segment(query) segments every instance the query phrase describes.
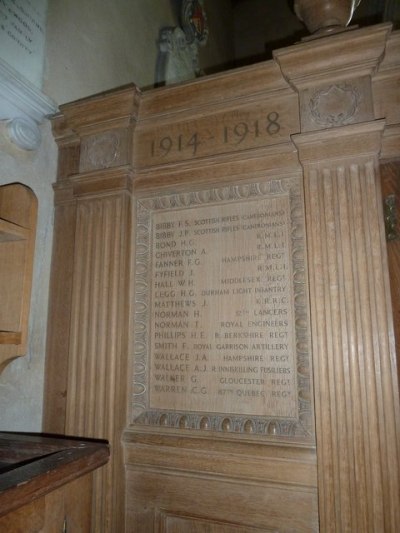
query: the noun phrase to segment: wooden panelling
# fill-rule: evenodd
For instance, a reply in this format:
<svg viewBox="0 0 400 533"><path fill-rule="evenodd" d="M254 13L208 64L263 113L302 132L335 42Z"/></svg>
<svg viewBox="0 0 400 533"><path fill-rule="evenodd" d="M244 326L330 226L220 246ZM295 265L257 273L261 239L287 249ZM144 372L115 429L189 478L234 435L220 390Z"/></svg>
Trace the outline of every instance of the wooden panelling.
<svg viewBox="0 0 400 533"><path fill-rule="evenodd" d="M92 471L108 462L109 452L108 442L90 440L66 439L14 433L0 433L0 531L10 533L47 533L72 531L78 533L90 533L91 527Z"/></svg>
<svg viewBox="0 0 400 533"><path fill-rule="evenodd" d="M166 475L154 469L147 470L135 469L130 466L127 473L127 532L146 533L152 531L169 531L168 527L179 527L171 530L180 532L192 531L197 519L205 522L216 531L220 531L219 526L224 522L248 532L258 528L264 531L295 532L318 532L317 501L315 491L291 489L285 486L274 485L270 486L265 483L253 483L243 480L237 482L227 479L222 480L205 475L198 476L192 473L181 473L176 471ZM181 522L166 518L170 516L188 515L194 517Z"/></svg>
<svg viewBox="0 0 400 533"><path fill-rule="evenodd" d="M74 284L72 298L72 318L71 322L66 427L66 433L109 439L113 452L111 463L101 472L94 475L95 496L93 501L94 527L96 531L106 531L113 527L120 527L123 519L123 475L120 436L125 420L127 347L122 338L127 327L126 308L128 304L127 271L129 256L129 241L130 199L128 193L116 195L107 195L103 198L83 199L78 202L77 211L74 270L73 274ZM114 497L105 490L107 486L113 486Z"/></svg>
<svg viewBox="0 0 400 533"><path fill-rule="evenodd" d="M305 171L305 185L309 256L314 259L310 263L310 288L313 348L315 371L315 396L319 475L320 524L323 531L395 531L400 520L399 495L399 414L398 391L392 339L392 324L379 178L377 171L377 158L372 153L375 144L375 154L379 153L383 123L374 123L343 128L339 139L326 133L300 135L295 139ZM352 159L348 150L343 158L342 144L355 137L364 144L372 155L361 157L357 148Z"/></svg>
<svg viewBox="0 0 400 533"><path fill-rule="evenodd" d="M65 434L66 410L66 405L68 389L69 341L71 314L70 312L73 282L73 273L76 215L76 203L72 196L72 188L68 183L68 187L56 186L55 191L56 204L55 211L52 269L50 288L51 297L49 307L49 315L53 325L48 329L47 342L45 385L46 393L51 400L44 403L43 427L45 431L61 434Z"/></svg>
<svg viewBox="0 0 400 533"><path fill-rule="evenodd" d="M192 112L196 108L200 108L215 104L223 104L229 101L249 102L249 95L257 97L267 92L274 95L293 94L293 90L282 77L278 66L272 61L267 62L217 75L200 78L194 83L190 82L145 92L142 94L139 111L140 122L170 114L187 111Z"/></svg>
<svg viewBox="0 0 400 533"><path fill-rule="evenodd" d="M62 411L66 432L108 438L112 448L111 463L95 481L94 531L124 531L124 468L126 473L126 530L139 533L196 531L240 533L256 531L395 533L399 520L399 410L388 274L378 171L378 155L393 158L400 152L396 86L398 82L398 34L392 35L388 24L337 34L277 51L273 61L234 71L144 93L130 87L65 106L53 124L63 154L58 183L60 197L75 206L64 216L61 210L57 238L73 255L72 262L56 247L57 288L66 298L66 309L50 335L55 349L64 322L66 329L65 361L56 360L47 379L48 391L66 395L48 415L48 429L58 427L55 418ZM301 255L304 292L298 300L305 309L310 302L311 336L301 320L291 326L302 329L304 345L312 345L314 397L308 393L307 406L314 398L316 439L297 441L292 436L265 431L268 426L236 425L224 424L235 416L234 408L215 408L215 426L198 423L195 403L180 402L192 412L186 414L156 405L160 412L138 420L133 407L146 410L148 384L140 357L152 343L153 326L134 330L133 317L148 313L148 303L133 297L154 281L140 278L153 259L143 252L151 245L151 216L145 217L146 232L136 217L141 201L178 211L177 222L188 205L202 204L204 198L217 198L222 213L225 202L279 183L274 191L279 196L286 178L299 180L301 212L306 208L306 253ZM224 271L210 245L207 259L198 275L212 281L211 271ZM214 333L231 309L216 298ZM252 240L231 240L240 250L249 247ZM67 272L73 282L61 289L62 272ZM75 227L62 236L62 224L69 221ZM133 253L143 254L144 260L130 264ZM304 368L295 369L300 383ZM56 378L57 368L69 377ZM134 372L143 374L134 384ZM297 238L296 228L290 227L293 238ZM266 130L270 124L280 131Z"/></svg>
<svg viewBox="0 0 400 533"><path fill-rule="evenodd" d="M60 107L61 115L54 118L54 127L55 135L61 139L65 137L66 131L86 135L120 127L128 128L132 123L132 119L137 116L140 93L137 87L132 84L125 87L112 91L111 90L105 98L105 93L78 101L71 105L67 104Z"/></svg>
<svg viewBox="0 0 400 533"><path fill-rule="evenodd" d="M189 531L193 533L259 533L261 532L268 533L268 531L272 532L273 530L268 530L246 525L244 526L226 523L219 521L213 521L206 519L200 519L194 516L181 516L166 512L161 512L158 518L159 524L159 530L164 533L183 533Z"/></svg>
<svg viewBox="0 0 400 533"><path fill-rule="evenodd" d="M380 65L377 73L372 79L375 118L385 118L387 125L398 125L400 121L400 95L398 90L400 81L400 32L393 32L388 39L385 54Z"/></svg>
<svg viewBox="0 0 400 533"><path fill-rule="evenodd" d="M391 299L392 303L396 344L398 374L400 379L400 352L399 348L400 344L400 160L381 164L381 181L385 220L386 230L388 260L390 277Z"/></svg>
<svg viewBox="0 0 400 533"><path fill-rule="evenodd" d="M126 462L138 469L142 466L147 468L156 469L165 474L175 471L188 471L197 475L209 475L223 479L246 480L257 483L265 482L297 486L311 491L315 489L317 480L315 447L297 446L287 442L281 444L273 443L272 439L268 442L263 437L252 440L237 436L230 436L230 439L218 439L209 435L193 436L190 431L176 435L163 435L161 431L145 433L141 429L126 431L124 437Z"/></svg>
<svg viewBox="0 0 400 533"><path fill-rule="evenodd" d="M9 533L44 533L70 531L77 533L91 533L91 498L92 474L88 474L80 479L76 480L41 497L0 518L0 530Z"/></svg>

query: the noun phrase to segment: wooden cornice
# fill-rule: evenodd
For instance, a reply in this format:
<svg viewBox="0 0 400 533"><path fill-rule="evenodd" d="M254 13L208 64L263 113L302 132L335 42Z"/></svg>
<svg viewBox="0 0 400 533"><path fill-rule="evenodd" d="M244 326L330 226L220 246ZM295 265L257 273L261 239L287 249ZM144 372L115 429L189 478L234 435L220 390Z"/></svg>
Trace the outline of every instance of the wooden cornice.
<svg viewBox="0 0 400 533"><path fill-rule="evenodd" d="M53 131L57 142L63 141L65 137L70 138L73 133L80 137L86 135L98 133L119 127L127 127L137 120L138 116L139 103L141 94L139 89L133 84L128 86L96 95L71 103L60 106L60 114L55 117L53 121Z"/></svg>
<svg viewBox="0 0 400 533"><path fill-rule="evenodd" d="M392 27L390 23L386 23L361 29L352 30L334 35L302 43L275 51L273 56L280 66L284 77L298 91L318 85L371 75L376 71L384 54L386 43Z"/></svg>

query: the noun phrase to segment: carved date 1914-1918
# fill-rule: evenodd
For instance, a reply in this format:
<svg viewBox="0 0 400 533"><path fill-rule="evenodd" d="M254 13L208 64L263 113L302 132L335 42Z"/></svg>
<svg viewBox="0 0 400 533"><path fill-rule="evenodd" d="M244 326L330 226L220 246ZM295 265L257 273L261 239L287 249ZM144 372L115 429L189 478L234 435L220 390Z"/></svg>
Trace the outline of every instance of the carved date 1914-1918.
<svg viewBox="0 0 400 533"><path fill-rule="evenodd" d="M220 140L225 144L238 145L247 141L254 140L266 135L271 137L276 135L280 132L281 126L279 120L280 117L278 112L272 111L263 119L258 119L250 121L242 121L229 125L224 125L222 129L222 137ZM174 136L168 135L164 136L158 140L151 140L151 157L167 156L172 152L180 152L190 150L192 156L196 155L201 144L211 142L216 142L217 139L211 134L205 136L196 131L189 134L180 133Z"/></svg>

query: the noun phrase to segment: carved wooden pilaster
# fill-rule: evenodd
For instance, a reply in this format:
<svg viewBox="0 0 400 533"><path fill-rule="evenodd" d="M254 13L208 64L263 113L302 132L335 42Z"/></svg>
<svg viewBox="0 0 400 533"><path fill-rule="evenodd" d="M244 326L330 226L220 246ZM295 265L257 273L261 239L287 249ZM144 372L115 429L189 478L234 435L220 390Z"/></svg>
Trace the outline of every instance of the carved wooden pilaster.
<svg viewBox="0 0 400 533"><path fill-rule="evenodd" d="M72 435L107 439L110 443L111 453L110 462L94 474L92 522L93 531L100 532L124 531L124 471L121 442L121 436L126 423L126 402L128 341L130 256L131 252L132 136L137 116L138 92L133 86L65 106L53 122L55 136L60 148L58 180L55 186L56 196L55 244L53 258L53 275L46 376L46 404L45 431Z"/></svg>
<svg viewBox="0 0 400 533"><path fill-rule="evenodd" d="M399 403L391 306L379 174L379 156L385 139L385 152L393 152L392 143L384 134L385 120L376 120L384 116L390 125L396 122L396 111L390 102L385 108L381 103L390 92L384 90L383 81L391 88L394 69L392 49L397 40L390 37L391 25L381 24L276 51L275 56L285 77L298 93L302 134L292 135L304 169L313 349L320 525L321 531L395 532L399 521ZM391 132L397 140L397 133L392 127Z"/></svg>
<svg viewBox="0 0 400 533"><path fill-rule="evenodd" d="M126 400L126 381L127 347L125 339L127 335L127 308L128 304L130 216L131 201L129 191L122 190L105 194L79 198L77 205L73 294L72 295L67 407L66 412L66 433L109 439L112 451L112 461L95 475L93 509L94 531L115 531L122 526L118 516L123 517L123 465L121 453L120 438L125 422L125 412L122 408Z"/></svg>
<svg viewBox="0 0 400 533"><path fill-rule="evenodd" d="M398 497L400 488L399 469L399 402L392 321L378 165L383 122L378 121L315 133L300 134L294 137L304 169L308 244L312 332L314 360L314 374L320 514L321 531L395 532L400 520Z"/></svg>

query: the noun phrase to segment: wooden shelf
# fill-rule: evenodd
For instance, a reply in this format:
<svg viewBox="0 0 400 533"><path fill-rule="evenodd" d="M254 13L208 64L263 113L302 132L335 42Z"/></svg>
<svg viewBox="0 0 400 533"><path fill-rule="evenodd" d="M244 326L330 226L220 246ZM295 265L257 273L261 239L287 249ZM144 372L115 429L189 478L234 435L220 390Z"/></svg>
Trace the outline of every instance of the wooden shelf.
<svg viewBox="0 0 400 533"><path fill-rule="evenodd" d="M25 240L29 238L30 230L19 225L0 218L0 242L14 241L19 240Z"/></svg>
<svg viewBox="0 0 400 533"><path fill-rule="evenodd" d="M31 189L20 183L14 183L0 186L0 328L0 373L7 364L15 358L26 354L28 335L28 326L32 280L33 264L37 217L37 198Z"/></svg>
<svg viewBox="0 0 400 533"><path fill-rule="evenodd" d="M43 435L8 433L0 432L0 531L33 531L29 522L32 518L32 508L36 517L38 513L43 514L47 507L51 513L42 517L43 522L34 522L46 524L41 531L62 531L54 526L56 513L61 513L61 525L65 516L70 515L71 526L68 530L89 531L86 527L72 527L75 506L80 504L80 498L71 498L72 505L68 505L63 510L64 493L54 491L67 484L66 498L72 489L71 482L89 473L108 462L110 453L108 442L104 440L51 437ZM40 499L53 491L53 498L46 502ZM9 526L24 525L20 530ZM82 497L82 506L88 505ZM38 504L27 507L34 502ZM49 522L44 521L47 516Z"/></svg>
<svg viewBox="0 0 400 533"><path fill-rule="evenodd" d="M20 332L4 331L0 331L0 344L14 344L16 345L21 343L22 335L22 333Z"/></svg>

